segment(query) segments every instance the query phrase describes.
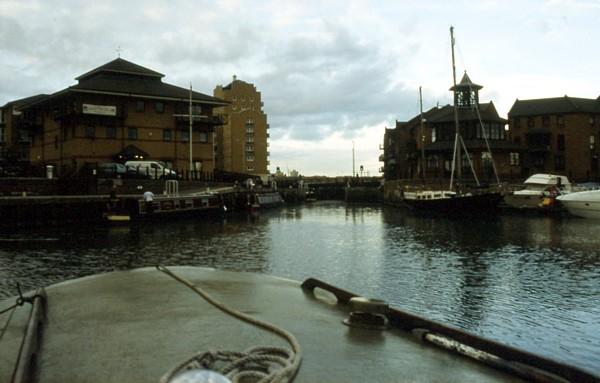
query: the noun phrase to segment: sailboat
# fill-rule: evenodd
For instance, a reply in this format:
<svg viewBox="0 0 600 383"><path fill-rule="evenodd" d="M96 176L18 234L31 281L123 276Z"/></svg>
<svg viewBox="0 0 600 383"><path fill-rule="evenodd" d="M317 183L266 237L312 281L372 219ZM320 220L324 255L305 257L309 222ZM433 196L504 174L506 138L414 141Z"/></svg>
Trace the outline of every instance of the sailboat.
<svg viewBox="0 0 600 383"><path fill-rule="evenodd" d="M452 54L453 84L452 89L455 93L453 110L454 114L455 135L450 184L448 189L439 190L432 190L402 191L402 200L404 204L413 209L446 214L469 214L473 213L482 214L495 211L503 197L500 188L482 188L475 172L472 162L460 133L458 114L456 71L455 64L453 27L450 27ZM461 147L464 149L478 188L467 190L460 184L462 168L462 163ZM424 158L421 158L420 171L424 179ZM420 91L421 117L421 131L423 126L422 98ZM473 105L481 122L481 117L479 113L478 100ZM492 158L492 164L498 185L500 181ZM488 152L491 159L491 150L486 138ZM423 149L420 154L424 157ZM423 148L423 141L420 146Z"/></svg>

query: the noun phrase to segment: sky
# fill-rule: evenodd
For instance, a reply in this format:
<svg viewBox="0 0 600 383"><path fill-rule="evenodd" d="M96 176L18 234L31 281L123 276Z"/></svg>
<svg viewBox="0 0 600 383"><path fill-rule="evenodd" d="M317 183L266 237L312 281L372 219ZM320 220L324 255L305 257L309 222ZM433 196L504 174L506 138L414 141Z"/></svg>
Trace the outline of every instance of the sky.
<svg viewBox="0 0 600 383"><path fill-rule="evenodd" d="M353 153L356 172L362 164L365 175L379 175L384 130L419 114L419 85L423 90L423 109L451 103L452 72L449 27L454 25L458 81L466 69L472 81L484 86L479 95L482 102L493 101L500 115L505 117L516 99L570 96L589 98L600 97L600 48L600 0L446 1L326 1L146 0L58 1L0 0L0 104L39 93L52 93L76 83L74 78L119 56L164 74L163 82L186 87L192 82L194 90L211 95L216 85L228 85L233 77L254 84L261 93L270 128L270 170L298 171L303 175L352 175Z"/></svg>

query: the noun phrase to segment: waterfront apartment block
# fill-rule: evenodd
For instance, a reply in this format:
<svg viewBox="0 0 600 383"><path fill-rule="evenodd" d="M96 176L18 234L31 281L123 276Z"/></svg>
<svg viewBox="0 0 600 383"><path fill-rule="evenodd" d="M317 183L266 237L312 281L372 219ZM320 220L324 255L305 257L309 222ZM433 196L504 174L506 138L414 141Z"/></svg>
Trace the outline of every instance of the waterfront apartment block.
<svg viewBox="0 0 600 383"><path fill-rule="evenodd" d="M164 75L121 58L117 58L76 78L78 83L49 95L36 96L8 104L3 109L4 126L11 125L11 143L27 143L29 150L29 159L32 165L55 165L59 175L75 172L84 165L105 162L123 162L134 159L155 160L164 161L168 167L180 170L190 170L190 145L192 145L192 166L196 171L211 172L214 168L213 131L224 122L222 118L213 113L214 108L228 105L224 100L162 82ZM4 128L5 142L9 131ZM8 119L14 117L18 117L14 122ZM190 109L192 123L190 128Z"/></svg>
<svg viewBox="0 0 600 383"><path fill-rule="evenodd" d="M31 136L29 129L26 129L22 123L21 118L22 113L19 108L24 105L46 98L49 95L41 94L9 102L0 108L0 162L13 162L28 161L30 148Z"/></svg>
<svg viewBox="0 0 600 383"><path fill-rule="evenodd" d="M600 150L598 146L600 138L600 98L592 99L569 97L563 97L523 100L516 100L508 114L511 133L513 142L521 146L523 155L522 166L525 173L530 174L541 172L566 175L573 181L600 181L599 162Z"/></svg>
<svg viewBox="0 0 600 383"><path fill-rule="evenodd" d="M267 122L267 117L262 108L261 94L254 85L240 80L233 76L233 81L225 86L218 85L214 90L213 95L228 102L225 106L218 108L218 112L227 116L227 121L216 133L216 168L224 171L262 175L268 174L268 150L269 126Z"/></svg>
<svg viewBox="0 0 600 383"><path fill-rule="evenodd" d="M434 107L424 112L422 125L420 114L407 121L396 121L396 127L385 131L383 148L384 152L380 157L380 161L384 162L383 171L385 180L417 180L423 177L428 180L449 178L451 174L451 165L454 152L455 128L454 106L447 105L442 107ZM472 82L465 72L460 83L450 89L454 94L458 117L460 133L468 152L462 151L461 166L463 178L470 182L474 181L471 169L471 163L480 182L495 182L492 158L500 177L509 177L520 174L518 145L510 141L506 127L507 121L499 116L492 102L480 104L478 91L483 87Z"/></svg>

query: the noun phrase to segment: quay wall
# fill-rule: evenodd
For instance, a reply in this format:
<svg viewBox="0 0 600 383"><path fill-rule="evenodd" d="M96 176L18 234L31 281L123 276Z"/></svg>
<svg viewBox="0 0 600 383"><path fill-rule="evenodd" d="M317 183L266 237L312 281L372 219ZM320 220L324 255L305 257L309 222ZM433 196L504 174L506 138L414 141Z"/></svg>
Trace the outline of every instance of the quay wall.
<svg viewBox="0 0 600 383"><path fill-rule="evenodd" d="M71 223L83 223L100 222L103 217L102 215L106 208L107 197L94 196L74 196L70 197L35 196L31 197L0 197L0 227L16 227L50 225L59 225Z"/></svg>
<svg viewBox="0 0 600 383"><path fill-rule="evenodd" d="M352 203L364 202L371 203L380 203L383 199L383 192L380 187L370 186L355 186L346 188L345 193L345 201Z"/></svg>

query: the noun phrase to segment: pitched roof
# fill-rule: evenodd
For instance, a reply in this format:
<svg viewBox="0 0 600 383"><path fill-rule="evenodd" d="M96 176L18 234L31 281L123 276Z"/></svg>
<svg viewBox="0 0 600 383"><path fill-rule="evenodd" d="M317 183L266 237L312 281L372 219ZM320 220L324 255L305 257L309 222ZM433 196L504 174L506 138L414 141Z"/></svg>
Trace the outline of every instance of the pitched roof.
<svg viewBox="0 0 600 383"><path fill-rule="evenodd" d="M123 59L118 58L77 77L78 84L74 85L48 96L47 100L70 92L111 94L121 96L188 101L190 97L190 90L188 89L162 82L163 74L154 71ZM227 101L198 92L192 91L192 102L219 105L229 105ZM36 103L44 100L38 99Z"/></svg>
<svg viewBox="0 0 600 383"><path fill-rule="evenodd" d="M450 105L446 105L442 107L435 107L423 113L423 117L427 123L431 123L454 122L454 107ZM499 116L492 102L487 103L480 103L478 107L480 116L483 121L499 121L505 123L508 121ZM459 108L458 113L459 121L478 120L477 111L473 108ZM420 115L417 115L410 120L405 122L398 122L396 126L409 128L420 124Z"/></svg>
<svg viewBox="0 0 600 383"><path fill-rule="evenodd" d="M600 113L600 99L591 99L570 97L566 95L563 97L523 100L516 100L508 114L510 117L539 115L550 114L577 113Z"/></svg>
<svg viewBox="0 0 600 383"><path fill-rule="evenodd" d="M455 85L457 89L466 89L475 90L479 90L484 87L483 86L473 83L465 71L463 76L459 84ZM453 85L449 90L453 91L455 87Z"/></svg>
<svg viewBox="0 0 600 383"><path fill-rule="evenodd" d="M120 57L77 77L76 80L84 80L99 73L115 73L133 75L156 78L161 78L165 76L160 73L123 59Z"/></svg>
<svg viewBox="0 0 600 383"><path fill-rule="evenodd" d="M67 88L65 91L100 93L108 93L129 96L185 100L189 100L190 94L189 89L165 83L159 80L146 79L123 76L112 76L109 74L103 74L85 80L76 85ZM198 92L192 91L192 100L195 102L206 102L221 105L227 105L228 103L221 99Z"/></svg>
<svg viewBox="0 0 600 383"><path fill-rule="evenodd" d="M28 104L36 102L44 99L50 96L46 94L39 94L37 95L31 96L24 98L7 102L3 107L5 107L11 105L17 108L24 106Z"/></svg>
<svg viewBox="0 0 600 383"><path fill-rule="evenodd" d="M492 102L487 103L479 103L478 106L479 114L484 121L493 121L508 122L499 116ZM454 106L448 105L438 110L440 111L428 119L431 123L454 122ZM477 111L473 108L458 108L458 117L459 121L480 120Z"/></svg>

